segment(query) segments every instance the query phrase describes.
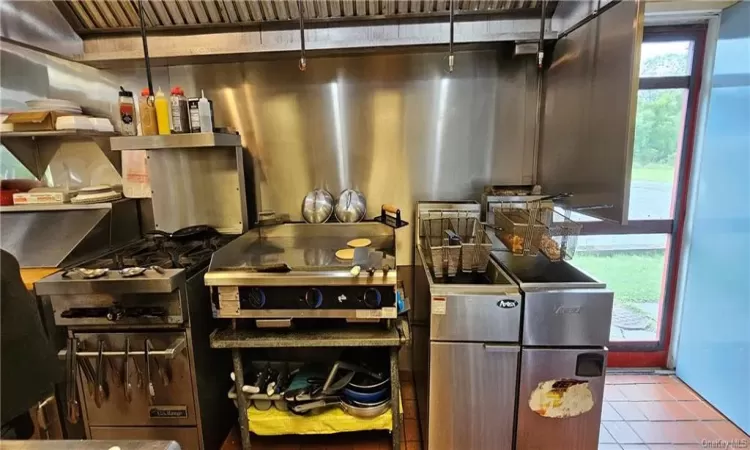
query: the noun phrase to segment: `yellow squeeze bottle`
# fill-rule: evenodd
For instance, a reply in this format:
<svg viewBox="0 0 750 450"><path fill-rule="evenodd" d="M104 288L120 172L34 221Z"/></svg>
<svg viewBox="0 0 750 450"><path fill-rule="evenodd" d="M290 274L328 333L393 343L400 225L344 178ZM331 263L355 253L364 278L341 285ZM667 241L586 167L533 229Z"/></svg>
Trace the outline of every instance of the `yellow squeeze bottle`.
<svg viewBox="0 0 750 450"><path fill-rule="evenodd" d="M168 135L171 133L170 128L170 108L169 101L162 91L160 86L155 97L155 105L157 121L158 133L161 135Z"/></svg>

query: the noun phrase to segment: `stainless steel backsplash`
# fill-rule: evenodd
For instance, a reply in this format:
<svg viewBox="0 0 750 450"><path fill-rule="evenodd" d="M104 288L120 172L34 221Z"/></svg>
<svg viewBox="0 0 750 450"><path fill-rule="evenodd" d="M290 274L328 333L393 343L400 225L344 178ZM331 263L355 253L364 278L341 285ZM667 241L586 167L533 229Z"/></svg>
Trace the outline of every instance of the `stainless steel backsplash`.
<svg viewBox="0 0 750 450"><path fill-rule="evenodd" d="M483 186L490 184L528 184L533 180L536 85L534 57L512 58L508 46L457 53L454 73L448 73L445 51L412 50L310 58L305 73L298 70L296 57L228 63L159 67L154 69L155 84L165 89L180 84L189 96L199 96L202 88L215 105L215 125L235 127L241 133L244 146L255 161L259 209L291 214L292 220L301 220L300 208L304 195L313 188L325 187L335 196L349 186L361 190L367 198L369 218L379 214L381 203L396 204L411 223L415 203L420 200L479 199ZM3 71L3 94L16 94L3 100L3 106L13 107L30 98L47 96L75 100L104 115L114 115L119 84L137 92L146 85L144 69L136 67L102 71L40 55L34 63L25 53L21 58L39 67L40 78L12 78ZM404 230L398 233L398 264L409 264L412 260L413 232ZM9 62L9 54L3 53L3 63ZM28 52L13 49L13 56ZM73 83L83 84L71 89Z"/></svg>
<svg viewBox="0 0 750 450"><path fill-rule="evenodd" d="M217 126L233 126L241 132L243 144L255 159L260 209L290 214L293 220L301 220L300 208L304 195L313 188L324 187L336 197L341 190L351 187L361 190L368 200L368 218L379 214L383 202L400 206L408 221L413 215L413 205L420 200L477 199L486 184L524 184L532 182L536 73L533 58L513 59L502 50L480 50L457 53L455 71L449 75L444 52L408 52L315 58L309 60L307 71L299 72L296 59L169 67L169 83L182 86L189 97L200 95L201 89L213 100ZM405 231L399 241L399 265L412 262L412 233Z"/></svg>

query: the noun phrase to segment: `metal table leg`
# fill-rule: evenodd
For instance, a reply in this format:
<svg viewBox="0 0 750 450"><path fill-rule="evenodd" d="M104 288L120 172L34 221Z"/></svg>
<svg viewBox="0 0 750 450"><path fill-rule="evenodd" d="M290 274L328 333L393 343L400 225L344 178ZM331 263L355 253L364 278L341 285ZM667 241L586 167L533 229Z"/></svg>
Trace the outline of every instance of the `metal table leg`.
<svg viewBox="0 0 750 450"><path fill-rule="evenodd" d="M391 395L392 425L392 446L393 450L400 450L402 433L401 428L402 420L401 422L400 400L401 394L400 387L399 372L398 355L399 347L391 347L390 352Z"/></svg>
<svg viewBox="0 0 750 450"><path fill-rule="evenodd" d="M233 365L235 377L235 388L237 393L238 413L239 428L241 436L242 448L244 450L251 450L249 427L247 411L248 407L244 393L242 391L242 387L244 384L244 370L241 356L240 349L234 348L232 352Z"/></svg>

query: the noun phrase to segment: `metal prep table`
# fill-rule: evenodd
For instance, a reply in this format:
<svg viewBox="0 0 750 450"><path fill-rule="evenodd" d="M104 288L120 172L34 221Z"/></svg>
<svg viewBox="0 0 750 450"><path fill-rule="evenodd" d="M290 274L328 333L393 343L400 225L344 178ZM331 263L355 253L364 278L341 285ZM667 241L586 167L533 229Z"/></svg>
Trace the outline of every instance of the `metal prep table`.
<svg viewBox="0 0 750 450"><path fill-rule="evenodd" d="M398 352L401 346L409 345L411 341L408 323L405 319L399 319L392 329L352 329L333 331L307 331L237 330L237 319L232 319L232 329L216 330L210 335L210 346L215 349L231 349L234 367L236 392L242 392L244 368L240 349L297 348L383 347L389 347L390 359L392 431L392 450L401 450L401 440L400 381L399 375ZM248 411L249 403L244 395L237 395L239 423L243 450L251 450Z"/></svg>
<svg viewBox="0 0 750 450"><path fill-rule="evenodd" d="M240 394L244 383L242 349L268 349L374 347L389 348L391 383L392 440L394 450L400 449L401 423L398 349L411 341L407 320L398 318L396 300L397 274L395 263L395 238L393 228L378 222L363 222L352 224L311 224L291 223L265 227L250 231L214 254L204 281L214 292L214 317L231 320L231 328L214 331L210 338L211 348L232 350L236 392ZM368 238L371 242L370 249L379 255L373 265L363 264L360 274L350 273L354 261L336 259L335 251L347 247L347 242L355 238ZM244 395L237 395L243 450L251 449L247 408L249 403ZM315 320L315 326L297 330L292 325L309 325ZM327 328L326 321L334 321L339 327ZM352 322L342 329L343 321ZM284 270L266 270L280 267Z"/></svg>

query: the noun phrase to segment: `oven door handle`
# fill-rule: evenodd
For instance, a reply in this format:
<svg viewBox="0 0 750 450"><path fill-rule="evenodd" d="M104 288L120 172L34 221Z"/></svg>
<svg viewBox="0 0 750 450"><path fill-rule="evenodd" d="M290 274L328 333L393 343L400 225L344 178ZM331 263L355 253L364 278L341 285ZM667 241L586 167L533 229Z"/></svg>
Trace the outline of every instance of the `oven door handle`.
<svg viewBox="0 0 750 450"><path fill-rule="evenodd" d="M186 339L183 337L179 337L172 342L170 346L163 350L152 350L148 352L149 356L158 357L163 357L168 360L174 359L186 349ZM124 351L106 351L101 352L104 357L124 357L126 354ZM97 352L77 352L77 357L96 357L100 354ZM67 356L67 349L63 349L58 352L58 359L65 360ZM130 351L128 355L132 357L135 356L145 356L145 351Z"/></svg>

